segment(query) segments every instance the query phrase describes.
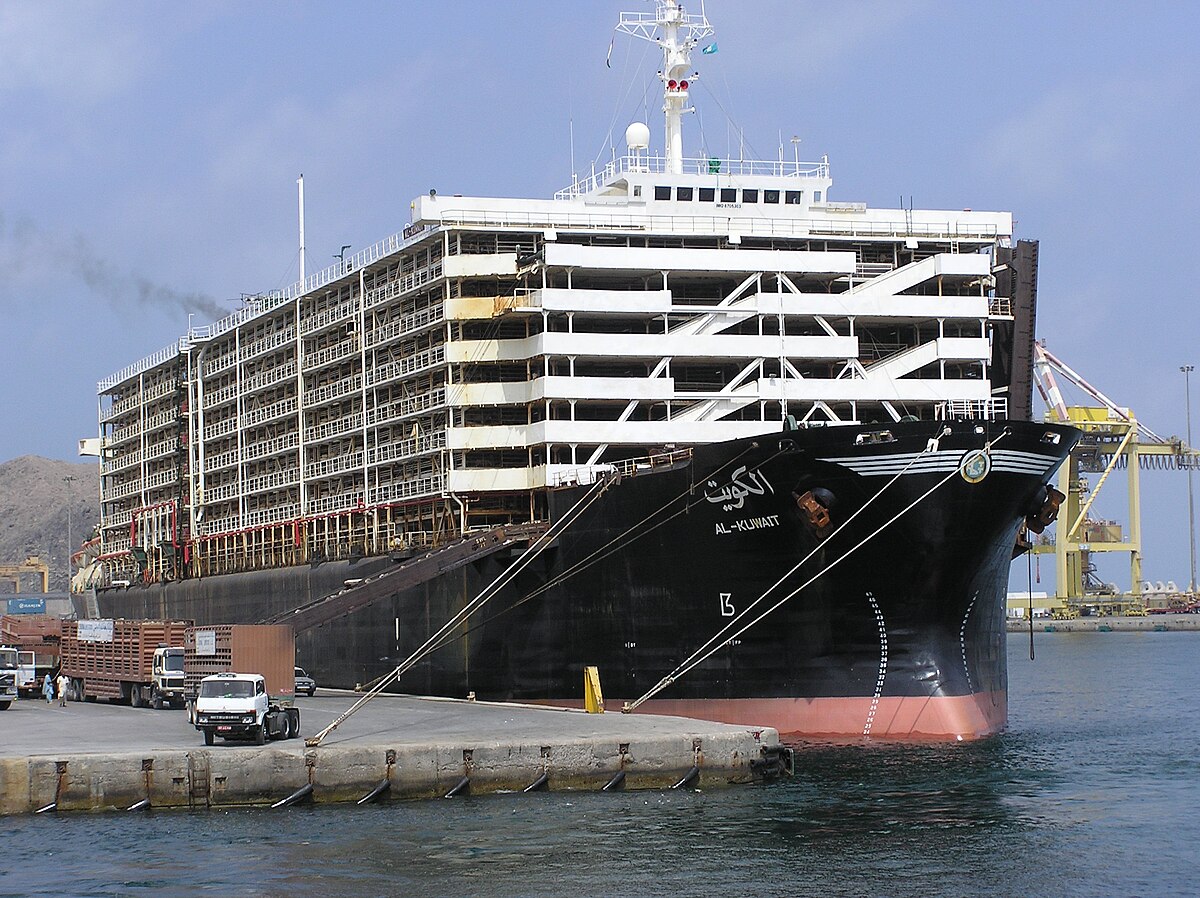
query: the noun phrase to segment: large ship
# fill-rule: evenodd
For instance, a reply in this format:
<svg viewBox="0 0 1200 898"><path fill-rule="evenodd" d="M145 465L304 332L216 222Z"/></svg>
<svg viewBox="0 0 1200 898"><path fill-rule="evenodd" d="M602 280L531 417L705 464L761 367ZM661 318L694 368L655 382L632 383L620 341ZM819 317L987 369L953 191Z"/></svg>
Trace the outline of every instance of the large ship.
<svg viewBox="0 0 1200 898"><path fill-rule="evenodd" d="M662 47L663 152L652 152L649 126L634 122L625 133L628 150L547 200L427 195L413 201L411 222L398 234L310 276L286 290L253 297L245 308L108 377L98 385L101 523L75 585L95 589L99 616L191 618L204 624L288 620L298 629L298 657L325 684L350 687L375 681L435 637L394 688L417 693L578 705L586 667L597 667L610 705L767 726L798 735L979 738L1006 723L1005 599L1009 566L1026 528L1038 530L1054 517L1057 496L1047 483L1077 438L1073 429L1030 420L1038 244L1014 240L1011 213L876 208L833 199L829 161L685 158L681 129L697 79L692 54L714 33L706 17L659 0L652 14L622 14L616 31Z"/></svg>

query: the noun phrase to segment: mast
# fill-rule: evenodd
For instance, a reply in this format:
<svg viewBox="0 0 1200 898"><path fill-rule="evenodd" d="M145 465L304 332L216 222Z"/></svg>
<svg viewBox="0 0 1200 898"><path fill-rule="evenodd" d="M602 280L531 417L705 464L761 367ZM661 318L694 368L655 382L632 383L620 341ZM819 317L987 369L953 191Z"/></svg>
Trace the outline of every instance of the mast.
<svg viewBox="0 0 1200 898"><path fill-rule="evenodd" d="M664 91L666 173L680 174L683 169L682 129L681 122L683 113L695 110L687 105L690 84L699 76L691 71L691 53L700 40L715 33L703 12L699 15L687 15L677 0L657 0L654 17L638 13L622 13L616 30L634 37L656 43L663 49L663 64L659 74Z"/></svg>

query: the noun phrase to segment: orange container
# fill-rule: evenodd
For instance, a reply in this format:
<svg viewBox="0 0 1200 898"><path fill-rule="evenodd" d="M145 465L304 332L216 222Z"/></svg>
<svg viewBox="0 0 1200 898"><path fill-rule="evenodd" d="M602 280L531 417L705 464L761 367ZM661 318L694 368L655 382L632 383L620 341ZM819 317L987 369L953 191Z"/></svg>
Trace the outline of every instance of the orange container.
<svg viewBox="0 0 1200 898"><path fill-rule="evenodd" d="M207 676L225 672L261 674L265 679L268 695L277 702L290 703L294 700L295 635L291 625L218 625L189 628L184 635L185 692L189 696L196 696L200 680Z"/></svg>

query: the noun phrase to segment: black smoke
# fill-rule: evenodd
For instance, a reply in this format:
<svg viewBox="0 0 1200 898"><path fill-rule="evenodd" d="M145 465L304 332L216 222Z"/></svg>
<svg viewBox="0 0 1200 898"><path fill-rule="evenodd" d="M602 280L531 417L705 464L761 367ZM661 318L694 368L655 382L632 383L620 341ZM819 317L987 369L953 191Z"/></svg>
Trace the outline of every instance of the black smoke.
<svg viewBox="0 0 1200 898"><path fill-rule="evenodd" d="M165 313L178 312L194 314L208 321L214 321L228 314L229 309L204 293L179 291L132 272L124 271L94 250L82 234L67 240L44 232L26 218L20 218L9 224L0 210L0 285L28 271L51 285L67 273L82 283L97 296L117 307L134 306L156 309Z"/></svg>

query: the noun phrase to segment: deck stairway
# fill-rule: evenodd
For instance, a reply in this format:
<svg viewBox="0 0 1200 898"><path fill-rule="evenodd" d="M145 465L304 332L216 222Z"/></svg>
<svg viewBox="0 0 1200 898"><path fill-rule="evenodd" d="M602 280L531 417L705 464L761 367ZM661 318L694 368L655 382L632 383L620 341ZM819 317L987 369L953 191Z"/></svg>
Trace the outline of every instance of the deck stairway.
<svg viewBox="0 0 1200 898"><path fill-rule="evenodd" d="M501 526L487 531L476 532L408 559L398 566L351 585L328 596L260 621L264 624L291 624L297 634L360 610L378 601L431 580L448 571L456 569L510 547L528 544L544 533L548 527L544 522Z"/></svg>

